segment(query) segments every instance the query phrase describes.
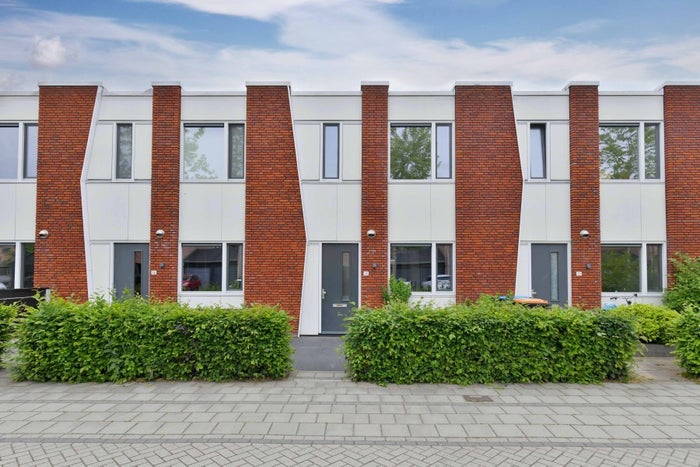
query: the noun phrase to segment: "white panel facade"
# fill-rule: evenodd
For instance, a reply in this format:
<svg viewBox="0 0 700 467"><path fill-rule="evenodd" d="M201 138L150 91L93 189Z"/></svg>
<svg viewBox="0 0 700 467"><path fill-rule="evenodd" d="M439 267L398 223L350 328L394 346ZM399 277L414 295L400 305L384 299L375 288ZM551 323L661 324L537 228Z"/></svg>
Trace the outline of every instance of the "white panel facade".
<svg viewBox="0 0 700 467"><path fill-rule="evenodd" d="M356 242L360 241L362 237L361 226L361 183L345 183L343 184L337 184L338 195L337 197L338 203L336 207L337 223L337 230L336 241L341 242Z"/></svg>
<svg viewBox="0 0 700 467"><path fill-rule="evenodd" d="M89 238L94 241L105 240L118 240L128 238L129 204L129 184L123 183L90 183L86 185L87 201L87 214L88 218L86 223L89 229Z"/></svg>
<svg viewBox="0 0 700 467"><path fill-rule="evenodd" d="M221 241L243 242L245 238L245 185L241 183L229 183L221 185L223 202L222 203L224 211L222 213L222 234Z"/></svg>
<svg viewBox="0 0 700 467"><path fill-rule="evenodd" d="M343 180L361 180L362 172L362 127L360 123L344 123L341 128L341 136L342 146L341 150L342 170L342 176Z"/></svg>
<svg viewBox="0 0 700 467"><path fill-rule="evenodd" d="M342 94L330 95L332 94L292 94L292 114L295 121L302 121L306 120L327 122L329 123L342 121L355 120L359 121L362 117L362 102L360 93Z"/></svg>
<svg viewBox="0 0 700 467"><path fill-rule="evenodd" d="M0 105L0 121L14 122L21 121L38 121L38 94L16 95L5 95L0 93L2 105Z"/></svg>
<svg viewBox="0 0 700 467"><path fill-rule="evenodd" d="M641 241L662 242L666 241L666 215L665 188L664 184L655 183L641 185L640 194L640 205L642 229Z"/></svg>
<svg viewBox="0 0 700 467"><path fill-rule="evenodd" d="M430 184L408 183L391 183L388 188L388 210L389 242L431 241L431 222L431 189Z"/></svg>
<svg viewBox="0 0 700 467"><path fill-rule="evenodd" d="M0 205L0 219L3 219L0 223L0 241L16 240L16 221L24 216L17 216L16 196L17 197L17 184L8 184L0 183L0 197L3 201Z"/></svg>
<svg viewBox="0 0 700 467"><path fill-rule="evenodd" d="M635 122L644 120L651 121L663 121L663 95L601 95L599 99L599 117L601 122L608 121L614 121Z"/></svg>
<svg viewBox="0 0 700 467"><path fill-rule="evenodd" d="M520 242L518 249L516 276L516 281L514 295L519 296L531 296L531 243Z"/></svg>
<svg viewBox="0 0 700 467"><path fill-rule="evenodd" d="M568 120L569 116L569 108L568 95L564 94L560 95L524 94L514 94L513 99L514 111L516 120L542 121L555 120Z"/></svg>
<svg viewBox="0 0 700 467"><path fill-rule="evenodd" d="M520 237L521 241L540 242L568 242L570 237L569 188L567 184L559 183L546 183L525 183L523 187L521 214Z"/></svg>
<svg viewBox="0 0 700 467"><path fill-rule="evenodd" d="M133 157L132 161L133 169L133 178L137 180L150 180L151 176L152 137L152 125L149 123L142 123L140 124L135 124L133 128Z"/></svg>
<svg viewBox="0 0 700 467"><path fill-rule="evenodd" d="M34 241L35 237L36 201L36 183L22 183L16 185L15 212L22 214L17 217L15 228L15 237L17 240ZM5 218L3 217L3 224Z"/></svg>
<svg viewBox="0 0 700 467"><path fill-rule="evenodd" d="M112 168L113 154L115 150L114 134L115 128L114 123L101 123L96 125L94 132L94 136L90 158L88 162L88 179L93 180L110 180L112 177Z"/></svg>
<svg viewBox="0 0 700 467"><path fill-rule="evenodd" d="M201 241L221 241L222 233L223 206L222 201L222 186L218 183L182 183L180 190L180 241L184 242Z"/></svg>
<svg viewBox="0 0 700 467"><path fill-rule="evenodd" d="M437 241L454 242L456 238L455 215L455 184L432 184L430 188L430 212L431 240Z"/></svg>
<svg viewBox="0 0 700 467"><path fill-rule="evenodd" d="M519 150L521 171L522 171L522 176L524 180L529 178L529 123L525 122L520 122L516 124L516 132Z"/></svg>
<svg viewBox="0 0 700 467"><path fill-rule="evenodd" d="M152 118L152 98L149 91L149 95L145 94L140 96L111 95L103 93L99 109L98 119L124 122L143 121L150 121Z"/></svg>
<svg viewBox="0 0 700 467"><path fill-rule="evenodd" d="M295 124L294 128L296 144L297 156L299 163L301 178L303 180L318 180L320 176L321 164L321 155L322 137L321 132L322 125L317 123L308 123L304 124Z"/></svg>
<svg viewBox="0 0 700 467"><path fill-rule="evenodd" d="M113 250L110 243L97 243L90 244L89 252L92 260L88 263L93 265L92 270L88 272L91 274L91 284L93 289L89 292L98 294L104 297L109 296L110 291L114 288L113 283L113 272L114 268L113 261Z"/></svg>
<svg viewBox="0 0 700 467"><path fill-rule="evenodd" d="M551 180L570 180L570 152L569 129L569 124L564 122L551 122L548 126L549 131L548 138L549 145L548 150L550 167L549 176Z"/></svg>
<svg viewBox="0 0 700 467"><path fill-rule="evenodd" d="M565 243L570 241L571 233L570 210L570 188L568 183L549 183L546 188L546 241Z"/></svg>
<svg viewBox="0 0 700 467"><path fill-rule="evenodd" d="M302 185L302 197L308 240L313 241L336 241L338 237L337 215L338 205L338 184L334 183L325 183L321 184L306 184Z"/></svg>
<svg viewBox="0 0 700 467"><path fill-rule="evenodd" d="M388 117L390 122L405 122L416 121L420 122L439 121L454 121L454 95L389 95L388 106Z"/></svg>
<svg viewBox="0 0 700 467"><path fill-rule="evenodd" d="M127 240L130 241L148 243L150 240L150 201L151 189L150 184L144 183L132 183L127 185L128 189L128 233Z"/></svg>
<svg viewBox="0 0 700 467"><path fill-rule="evenodd" d="M244 94L238 95L183 95L181 101L181 118L183 122L192 121L205 121L209 122L228 121L236 121L243 122L246 118L246 97Z"/></svg>
<svg viewBox="0 0 700 467"><path fill-rule="evenodd" d="M304 271L304 277L301 308L301 312L299 322L299 335L316 335L320 333L320 312L321 306L320 299L321 293L320 289L321 283L321 244L312 242L307 244Z"/></svg>
<svg viewBox="0 0 700 467"><path fill-rule="evenodd" d="M237 308L243 307L244 299L243 295L239 293L235 294L224 294L220 292L197 292L195 293L186 294L180 293L178 296L178 302L187 304L194 307L199 306L217 306Z"/></svg>
<svg viewBox="0 0 700 467"><path fill-rule="evenodd" d="M601 205L601 243L607 243L637 241L641 240L641 208L640 204L641 198L640 183L625 183L603 182L600 189Z"/></svg>

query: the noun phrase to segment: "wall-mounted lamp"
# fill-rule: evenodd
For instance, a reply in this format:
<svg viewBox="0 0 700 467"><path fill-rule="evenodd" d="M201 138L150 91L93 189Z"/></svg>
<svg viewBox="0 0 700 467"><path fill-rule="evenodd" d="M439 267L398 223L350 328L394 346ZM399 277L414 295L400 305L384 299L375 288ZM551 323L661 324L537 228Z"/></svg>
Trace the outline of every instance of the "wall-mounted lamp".
<svg viewBox="0 0 700 467"><path fill-rule="evenodd" d="M371 229L367 231L367 237L370 238L374 238L376 237L376 233L375 230Z"/></svg>
<svg viewBox="0 0 700 467"><path fill-rule="evenodd" d="M44 229L43 229L39 231L38 235L40 239L46 239L49 235L49 234L48 230Z"/></svg>
<svg viewBox="0 0 700 467"><path fill-rule="evenodd" d="M165 233L166 232L162 229L157 229L155 232L155 234L156 238L160 239L164 237Z"/></svg>
<svg viewBox="0 0 700 467"><path fill-rule="evenodd" d="M584 229L580 231L580 236L583 238L588 238L590 234L589 235L589 231Z"/></svg>

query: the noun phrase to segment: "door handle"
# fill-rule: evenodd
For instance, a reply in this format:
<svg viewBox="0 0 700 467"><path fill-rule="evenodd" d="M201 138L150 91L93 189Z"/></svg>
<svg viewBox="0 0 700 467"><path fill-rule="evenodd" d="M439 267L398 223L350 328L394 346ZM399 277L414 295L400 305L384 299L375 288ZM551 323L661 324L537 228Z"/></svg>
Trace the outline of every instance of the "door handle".
<svg viewBox="0 0 700 467"><path fill-rule="evenodd" d="M322 290L322 300L325 300L326 296L326 291L324 287Z"/></svg>

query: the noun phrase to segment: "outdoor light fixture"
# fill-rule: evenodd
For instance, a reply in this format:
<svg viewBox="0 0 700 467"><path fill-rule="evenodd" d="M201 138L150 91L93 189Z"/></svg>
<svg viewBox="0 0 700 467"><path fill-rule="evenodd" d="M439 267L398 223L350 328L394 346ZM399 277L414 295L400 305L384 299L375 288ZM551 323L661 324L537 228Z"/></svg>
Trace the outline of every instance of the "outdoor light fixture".
<svg viewBox="0 0 700 467"><path fill-rule="evenodd" d="M371 229L367 231L367 237L370 238L374 238L376 237L376 233L375 230Z"/></svg>
<svg viewBox="0 0 700 467"><path fill-rule="evenodd" d="M156 239L157 238L163 238L165 234L165 231L162 229L157 229L155 232Z"/></svg>
<svg viewBox="0 0 700 467"><path fill-rule="evenodd" d="M588 238L590 234L589 235L589 231L584 229L580 231L580 236L583 238Z"/></svg>
<svg viewBox="0 0 700 467"><path fill-rule="evenodd" d="M41 229L38 234L39 238L44 239L46 239L49 235L49 234L48 230L44 229Z"/></svg>

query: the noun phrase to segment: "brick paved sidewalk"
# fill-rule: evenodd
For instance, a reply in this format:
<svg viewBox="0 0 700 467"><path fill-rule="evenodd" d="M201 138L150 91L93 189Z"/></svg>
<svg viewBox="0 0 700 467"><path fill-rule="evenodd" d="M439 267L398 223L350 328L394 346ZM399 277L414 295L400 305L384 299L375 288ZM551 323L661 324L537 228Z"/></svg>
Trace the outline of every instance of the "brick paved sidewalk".
<svg viewBox="0 0 700 467"><path fill-rule="evenodd" d="M348 381L341 372L298 372L284 381L228 383L180 382L148 382L123 384L45 384L12 382L5 372L0 372L0 464L5 465L330 465L570 465L700 465L700 384L681 378L671 359L642 359L637 382L594 385L549 384L535 385L441 385L379 386Z"/></svg>

